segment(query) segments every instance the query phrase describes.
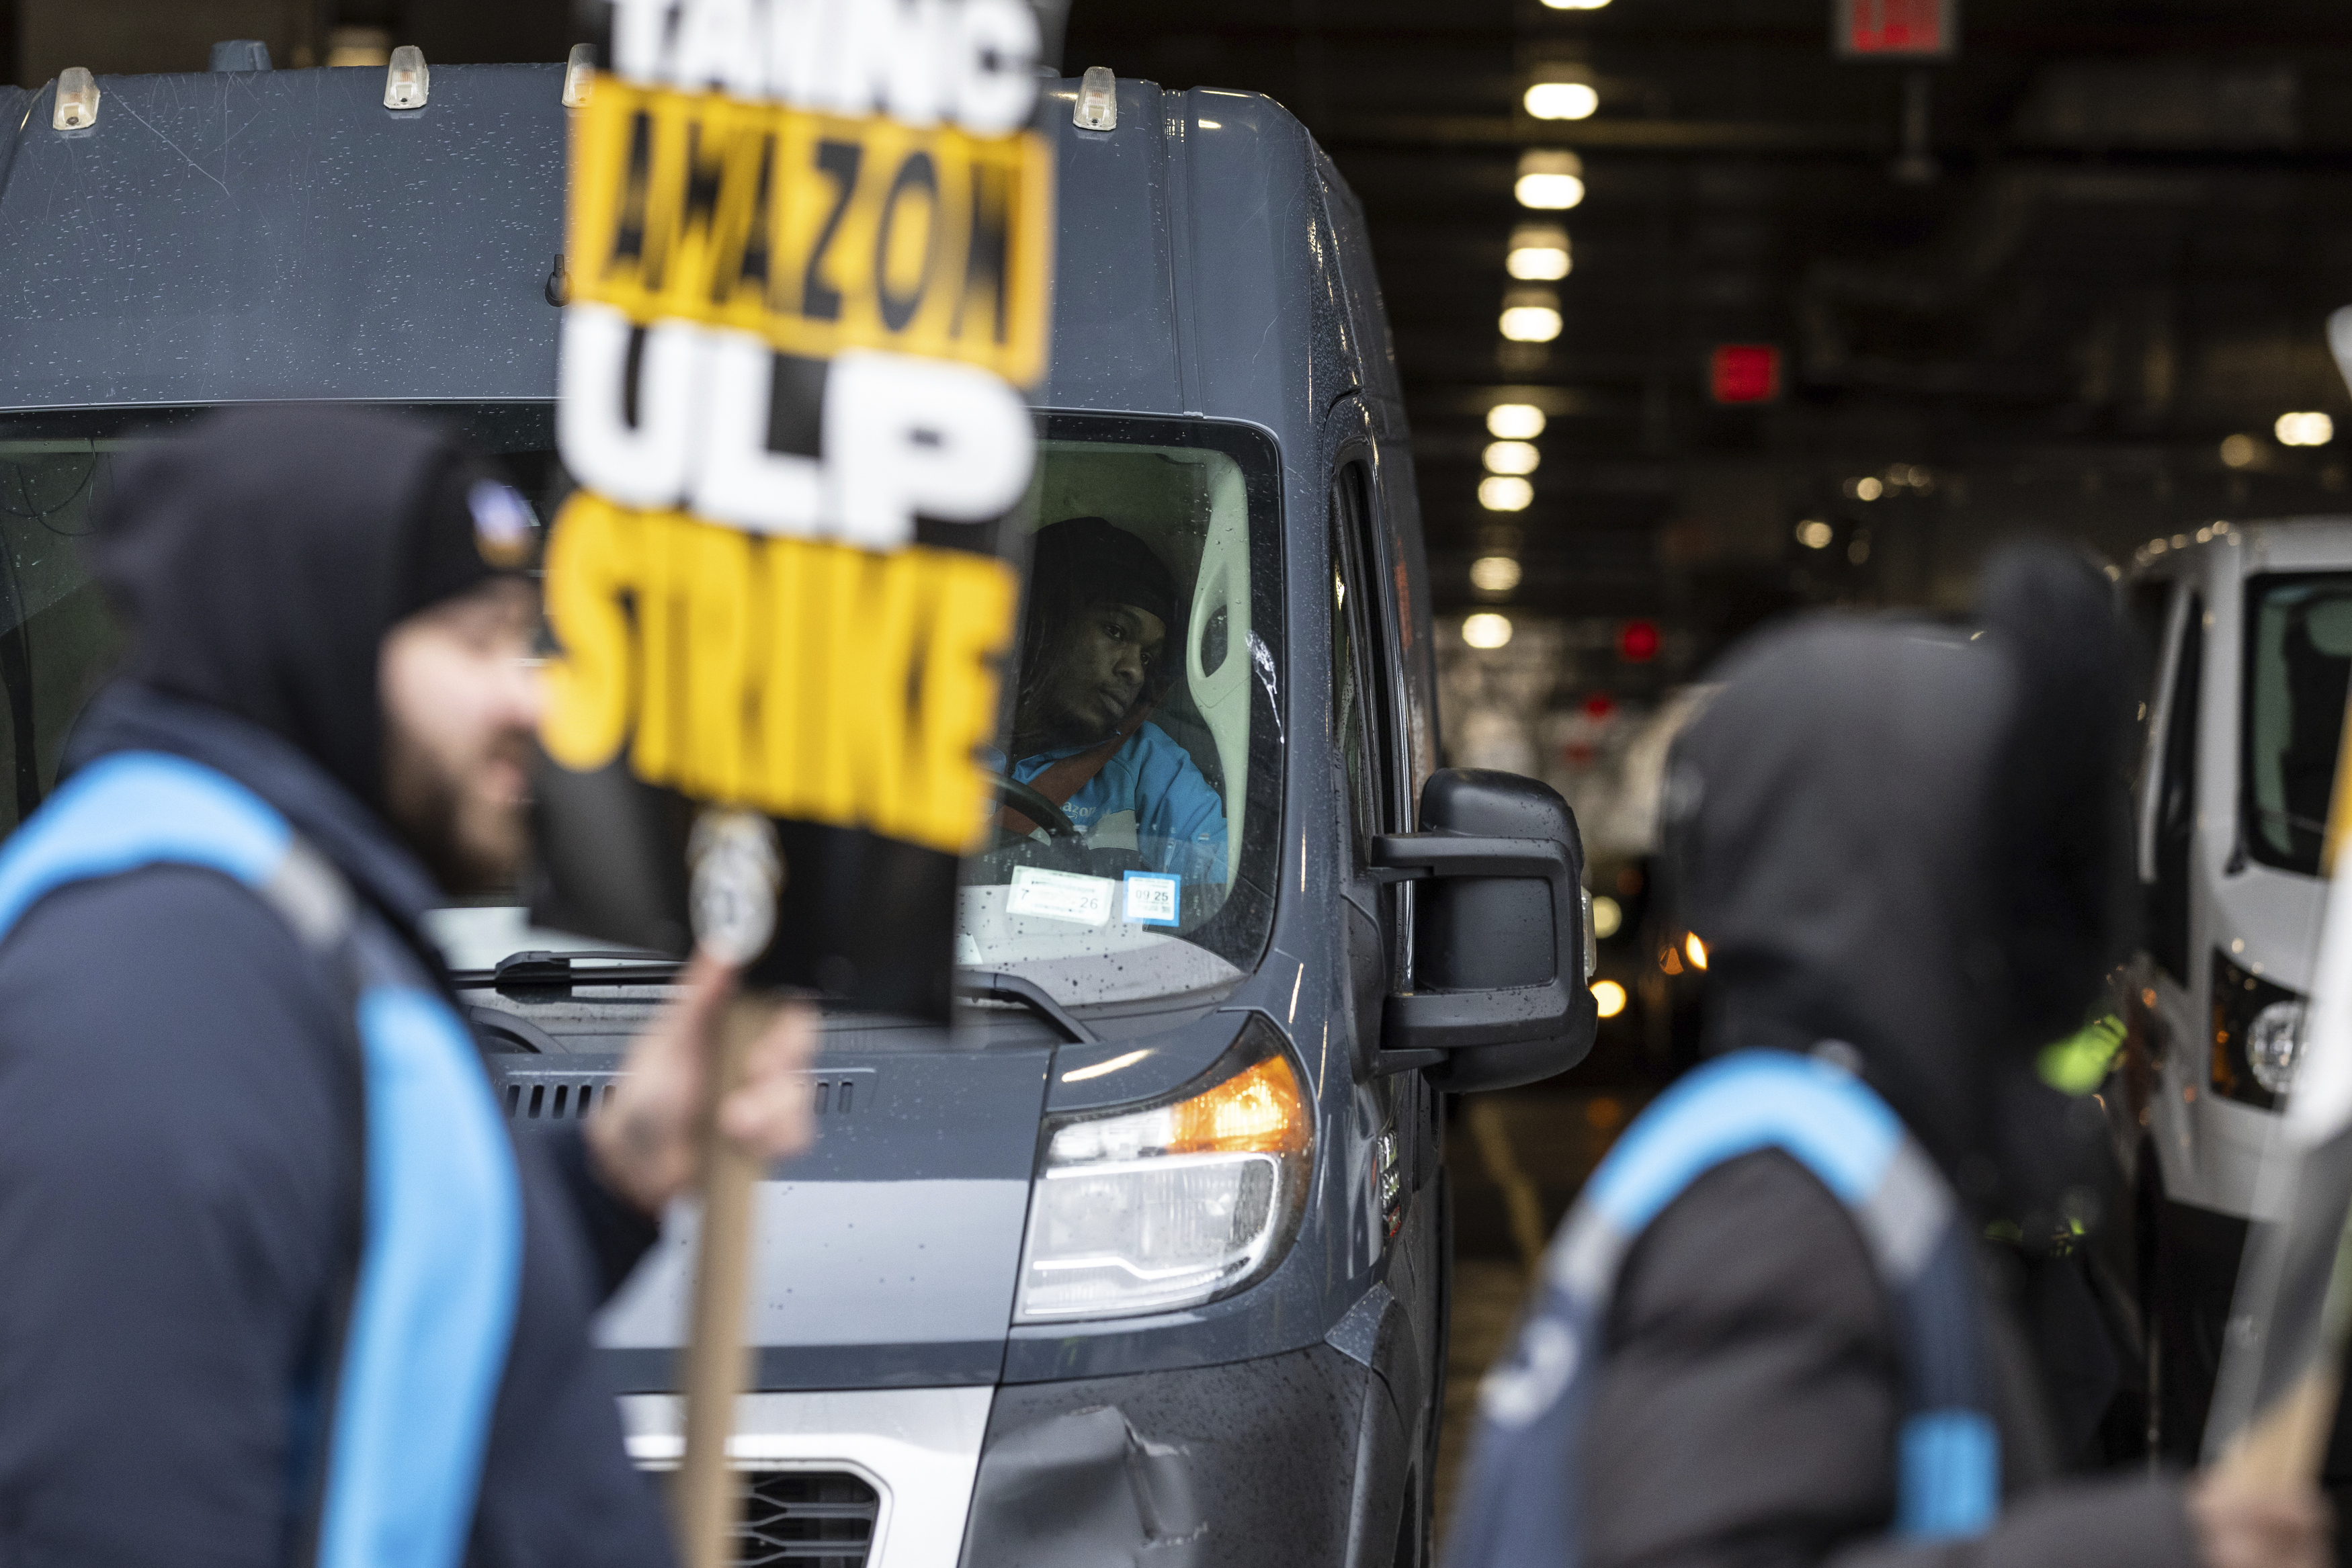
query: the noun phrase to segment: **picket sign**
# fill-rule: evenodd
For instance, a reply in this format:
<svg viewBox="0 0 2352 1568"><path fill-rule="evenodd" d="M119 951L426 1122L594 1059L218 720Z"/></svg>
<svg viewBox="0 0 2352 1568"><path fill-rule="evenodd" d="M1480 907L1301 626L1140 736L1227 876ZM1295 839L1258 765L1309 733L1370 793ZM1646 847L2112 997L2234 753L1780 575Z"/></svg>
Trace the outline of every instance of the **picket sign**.
<svg viewBox="0 0 2352 1568"><path fill-rule="evenodd" d="M614 66L572 113L557 436L575 491L555 520L546 559L551 656L539 814L545 885L534 910L610 940L730 948L754 987L814 986L865 1004L946 1021L950 989L956 860L984 830L989 787L977 750L993 734L1019 601L1020 507L1035 467L1035 429L1024 394L1046 371L1055 148L1036 131L1038 26L1025 0L616 0ZM741 1334L756 1168L716 1134L715 1109L773 999L751 993L730 1010L706 1112L700 1238L691 1333L682 1364L687 1442L672 1508L686 1568L719 1568L731 1559L743 1497L726 1448L751 1363Z"/></svg>

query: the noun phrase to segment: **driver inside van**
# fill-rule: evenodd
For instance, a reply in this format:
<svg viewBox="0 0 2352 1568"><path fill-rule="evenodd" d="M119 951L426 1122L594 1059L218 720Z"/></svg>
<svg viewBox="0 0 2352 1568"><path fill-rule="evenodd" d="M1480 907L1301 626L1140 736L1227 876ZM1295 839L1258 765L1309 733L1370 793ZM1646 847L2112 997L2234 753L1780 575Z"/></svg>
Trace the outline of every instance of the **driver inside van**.
<svg viewBox="0 0 2352 1568"><path fill-rule="evenodd" d="M1222 800L1182 746L1150 719L1171 686L1178 596L1170 570L1144 540L1097 516L1058 521L1034 538L1030 592L1024 616L1010 759L989 758L992 765L1046 797L1096 850L1132 846L1147 869L1177 874L1187 883L1224 881L1228 834ZM1009 803L997 817L998 827L1026 835L1040 825Z"/></svg>

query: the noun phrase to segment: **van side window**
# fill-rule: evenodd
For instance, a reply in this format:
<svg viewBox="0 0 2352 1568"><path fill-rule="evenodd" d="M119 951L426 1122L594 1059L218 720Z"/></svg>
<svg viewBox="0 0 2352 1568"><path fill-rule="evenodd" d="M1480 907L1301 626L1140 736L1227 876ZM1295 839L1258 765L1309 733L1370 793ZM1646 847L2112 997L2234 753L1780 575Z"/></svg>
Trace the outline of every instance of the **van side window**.
<svg viewBox="0 0 2352 1568"><path fill-rule="evenodd" d="M2239 839L2254 860L2300 875L2319 876L2352 672L2352 575L2296 572L2252 577L2245 585L2246 632L2240 798L2243 812Z"/></svg>
<svg viewBox="0 0 2352 1568"><path fill-rule="evenodd" d="M1347 773L1352 828L1358 839L1399 829L1395 806L1396 764L1391 693L1381 676L1386 667L1381 632L1386 623L1370 557L1368 488L1360 464L1349 463L1335 477L1332 497L1333 734Z"/></svg>
<svg viewBox="0 0 2352 1568"><path fill-rule="evenodd" d="M2196 776L2204 632L2204 610L2200 599L2192 596L2188 604L2182 637L2172 676L2172 700L2163 740L2154 834L2155 875L2149 915L2149 950L2158 966L2185 985L2189 975L2190 890L2189 871L2198 815Z"/></svg>

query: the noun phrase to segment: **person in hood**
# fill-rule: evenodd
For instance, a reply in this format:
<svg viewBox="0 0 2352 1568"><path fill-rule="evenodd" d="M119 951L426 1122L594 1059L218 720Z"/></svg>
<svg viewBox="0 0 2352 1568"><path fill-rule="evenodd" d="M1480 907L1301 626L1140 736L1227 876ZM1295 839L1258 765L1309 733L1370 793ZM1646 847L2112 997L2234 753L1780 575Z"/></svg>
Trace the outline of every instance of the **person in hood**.
<svg viewBox="0 0 2352 1568"><path fill-rule="evenodd" d="M1178 598L1171 574L1142 539L1098 517L1066 518L1035 536L1021 654L1008 776L1042 792L1090 841L1108 844L1115 831L1129 835L1150 869L1194 881L1224 882L1228 836L1223 801L1181 745L1148 717L1171 687ZM1024 833L1038 826L1009 804L999 821Z"/></svg>
<svg viewBox="0 0 2352 1568"><path fill-rule="evenodd" d="M657 1235L659 1210L697 1175L696 1110L730 974L699 960L592 1119L524 1140L509 1135L421 917L456 895L512 885L525 848L525 790L538 716L529 508L433 426L377 413L254 410L223 413L126 463L95 538L98 573L130 631L130 653L76 728L61 787L0 851L0 1563L142 1564L660 1564L671 1552L656 1498L626 1459L615 1405L592 1363L589 1317ZM722 1128L766 1158L792 1152L810 1134L791 1075L811 1051L812 1019L790 1011L758 1042L749 1083L722 1107Z"/></svg>
<svg viewBox="0 0 2352 1568"><path fill-rule="evenodd" d="M1583 1568L1727 1568L1732 1564L2039 1568L2315 1568L2329 1556L2326 1503L2306 1485L2257 1494L2209 1475L2180 1481L2062 1479L2029 1344L1981 1236L1995 1217L2046 1227L2077 1202L2063 1098L2034 1079L2035 1050L2074 1030L2125 941L2124 688L2110 584L2089 562L2044 546L1997 559L1975 625L1842 616L1804 619L1759 633L1726 661L1713 697L1675 747L1663 805L1669 893L1708 952L1703 1064L1639 1117L1591 1179L1555 1243L1517 1345L1483 1388L1481 1424L1449 1554L1456 1568L1575 1563Z"/></svg>

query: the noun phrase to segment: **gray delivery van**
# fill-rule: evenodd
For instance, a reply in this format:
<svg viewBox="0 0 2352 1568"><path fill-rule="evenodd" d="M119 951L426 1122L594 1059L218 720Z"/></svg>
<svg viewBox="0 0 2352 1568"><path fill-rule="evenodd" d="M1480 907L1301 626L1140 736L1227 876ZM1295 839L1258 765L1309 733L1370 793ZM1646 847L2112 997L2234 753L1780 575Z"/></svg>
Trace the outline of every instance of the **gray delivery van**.
<svg viewBox="0 0 2352 1568"><path fill-rule="evenodd" d="M1118 81L1113 123L1076 124L1072 80L1046 85L1039 121L1058 150L1057 290L1030 523L1108 516L1149 543L1177 582L1176 679L1154 718L1221 797L1229 838L1222 865L1156 920L1072 918L1008 896L1026 868L1114 879L1137 855L1132 818L994 835L963 876L956 1028L835 1010L813 1089L822 1140L759 1188L753 1377L734 1452L751 1478L740 1561L948 1568L963 1563L1416 1564L1424 1561L1448 1307L1440 1097L1538 1079L1580 1061L1594 1030L1578 836L1557 794L1513 776L1440 770L1426 572L1397 374L1358 204L1298 122L1262 95ZM0 89L0 827L20 821L54 784L60 742L117 638L77 550L123 447L223 403L304 399L402 405L449 422L501 459L545 517L568 486L553 453L566 117L563 67L435 67L414 108L389 109L383 68L97 78L92 96ZM436 916L498 1092L520 1132L583 1116L605 1091L627 1040L666 997L674 965L530 929L516 899ZM681 1219L599 1321L600 1350L645 1469L677 1460L676 1363L692 1238Z"/></svg>

